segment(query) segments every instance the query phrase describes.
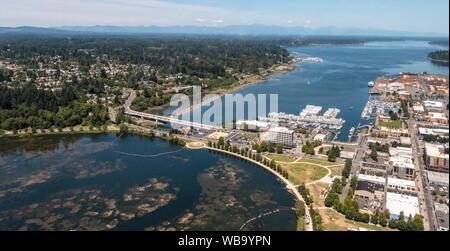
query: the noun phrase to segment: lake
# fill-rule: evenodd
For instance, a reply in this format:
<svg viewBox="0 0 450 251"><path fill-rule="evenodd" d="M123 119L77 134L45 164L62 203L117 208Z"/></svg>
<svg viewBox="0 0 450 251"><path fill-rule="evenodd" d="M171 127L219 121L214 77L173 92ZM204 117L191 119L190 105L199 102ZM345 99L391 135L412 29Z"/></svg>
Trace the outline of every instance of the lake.
<svg viewBox="0 0 450 251"><path fill-rule="evenodd" d="M104 135L75 135L34 137L26 139L14 138L0 138L0 230L222 230L237 231L249 220L261 214L280 209L280 212L252 222L244 227L243 230L296 230L296 213L291 209L295 204L295 198L275 177L264 170L242 160L204 150L195 151L172 145L165 141L138 136L129 136L121 139L112 134Z"/></svg>

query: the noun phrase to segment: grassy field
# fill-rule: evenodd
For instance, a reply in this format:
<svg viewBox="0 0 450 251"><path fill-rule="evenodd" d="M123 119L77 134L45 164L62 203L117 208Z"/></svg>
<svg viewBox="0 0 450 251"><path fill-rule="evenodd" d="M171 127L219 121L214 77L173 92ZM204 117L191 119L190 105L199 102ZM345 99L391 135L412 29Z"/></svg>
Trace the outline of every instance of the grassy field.
<svg viewBox="0 0 450 251"><path fill-rule="evenodd" d="M326 176L328 172L325 168L307 164L303 163L298 163L294 164L286 164L282 165L282 168L288 171L289 175L291 181L298 185L298 184L303 183L307 183L315 181L320 179Z"/></svg>
<svg viewBox="0 0 450 251"><path fill-rule="evenodd" d="M290 157L285 155L275 154L269 154L267 157L278 162L288 162L290 163L295 162L295 159L294 159Z"/></svg>
<svg viewBox="0 0 450 251"><path fill-rule="evenodd" d="M403 120L394 120L396 121L386 122L381 122L380 120L380 126L384 127L397 129L402 127L403 122L401 121Z"/></svg>
<svg viewBox="0 0 450 251"><path fill-rule="evenodd" d="M340 166L327 167L331 170L331 177L340 176L342 175L342 172L344 168L344 165L340 165Z"/></svg>
<svg viewBox="0 0 450 251"><path fill-rule="evenodd" d="M323 160L310 159L306 158L303 158L297 162L302 163L309 163L316 164L324 166L330 166L337 165L337 163L334 163Z"/></svg>

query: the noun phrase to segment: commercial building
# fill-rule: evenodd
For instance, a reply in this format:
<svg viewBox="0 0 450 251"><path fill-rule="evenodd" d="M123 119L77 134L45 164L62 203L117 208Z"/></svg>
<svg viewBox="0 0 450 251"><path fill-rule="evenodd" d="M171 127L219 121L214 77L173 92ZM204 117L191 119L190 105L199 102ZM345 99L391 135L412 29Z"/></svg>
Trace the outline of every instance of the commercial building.
<svg viewBox="0 0 450 251"><path fill-rule="evenodd" d="M414 181L407 180L394 178L388 178L388 183L387 181L388 187L388 191L391 192L402 194L412 195L416 195L417 193L417 189Z"/></svg>
<svg viewBox="0 0 450 251"><path fill-rule="evenodd" d="M449 133L448 129L443 129L425 128L419 128L419 133L421 137L426 136L424 135L429 135L438 136L442 137L448 134Z"/></svg>
<svg viewBox="0 0 450 251"><path fill-rule="evenodd" d="M386 209L388 209L391 215L391 218L396 219L398 219L402 211L407 219L410 215L414 217L416 215L420 215L419 205L419 201L418 197L414 196L407 195L389 192L386 195Z"/></svg>
<svg viewBox="0 0 450 251"><path fill-rule="evenodd" d="M315 141L320 141L325 142L327 135L323 134L317 134L314 138Z"/></svg>
<svg viewBox="0 0 450 251"><path fill-rule="evenodd" d="M248 129L251 130L262 131L267 131L265 130L269 129L269 123L255 120L245 121L241 120L236 122L236 128L240 130Z"/></svg>
<svg viewBox="0 0 450 251"><path fill-rule="evenodd" d="M394 128L381 127L380 130L380 135L388 136L392 137L396 137L398 138L404 136L409 136L409 130L407 129L392 129Z"/></svg>
<svg viewBox="0 0 450 251"><path fill-rule="evenodd" d="M425 145L425 161L426 169L432 171L449 173L449 154L445 152L445 147L442 145L438 145L427 143Z"/></svg>
<svg viewBox="0 0 450 251"><path fill-rule="evenodd" d="M355 197L359 204L361 209L365 211L370 211L374 212L377 209L382 209L384 205L383 206L385 195L385 187L386 179L382 177L373 176L360 174L358 177L358 181L357 186L355 192Z"/></svg>
<svg viewBox="0 0 450 251"><path fill-rule="evenodd" d="M429 122L433 123L444 124L448 124L448 119L445 115L444 113L440 113L430 112L427 117L429 121Z"/></svg>
<svg viewBox="0 0 450 251"><path fill-rule="evenodd" d="M438 222L439 230L442 231L449 231L449 209L448 205L443 204L435 203L435 209Z"/></svg>
<svg viewBox="0 0 450 251"><path fill-rule="evenodd" d="M433 112L440 113L444 111L444 103L439 101L425 101L423 102L426 112Z"/></svg>
<svg viewBox="0 0 450 251"><path fill-rule="evenodd" d="M288 129L283 127L276 127L269 129L269 134L267 140L270 143L280 144L286 147L293 147L294 145L294 131Z"/></svg>
<svg viewBox="0 0 450 251"><path fill-rule="evenodd" d="M444 173L429 171L427 171L427 173L428 179L430 184L441 186L449 186L449 173Z"/></svg>

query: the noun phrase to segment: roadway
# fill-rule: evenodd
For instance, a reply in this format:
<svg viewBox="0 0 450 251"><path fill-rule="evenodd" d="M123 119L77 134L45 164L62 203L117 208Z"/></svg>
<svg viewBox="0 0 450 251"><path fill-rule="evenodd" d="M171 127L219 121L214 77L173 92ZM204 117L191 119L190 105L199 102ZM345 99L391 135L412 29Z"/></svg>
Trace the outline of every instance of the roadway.
<svg viewBox="0 0 450 251"><path fill-rule="evenodd" d="M430 185L429 185L426 171L424 170L423 155L420 147L415 125L415 120L411 117L408 122L411 133L411 140L413 151L414 162L416 167L416 186L419 190L418 196L420 208L421 213L424 218L424 223L425 231L437 231L437 221L434 208L434 201L429 190Z"/></svg>

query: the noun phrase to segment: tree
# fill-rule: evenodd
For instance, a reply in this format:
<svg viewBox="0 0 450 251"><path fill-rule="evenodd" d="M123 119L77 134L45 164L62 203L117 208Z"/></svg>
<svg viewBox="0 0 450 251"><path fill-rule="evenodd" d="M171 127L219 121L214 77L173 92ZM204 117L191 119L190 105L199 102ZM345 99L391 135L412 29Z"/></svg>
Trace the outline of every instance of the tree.
<svg viewBox="0 0 450 251"><path fill-rule="evenodd" d="M331 162L336 162L336 155L335 151L331 150L328 152L328 161Z"/></svg>
<svg viewBox="0 0 450 251"><path fill-rule="evenodd" d="M277 153L279 154L283 154L283 146L279 144L277 147Z"/></svg>
<svg viewBox="0 0 450 251"><path fill-rule="evenodd" d="M224 139L223 137L220 137L218 141L218 146L223 146L225 144Z"/></svg>
<svg viewBox="0 0 450 251"><path fill-rule="evenodd" d="M378 161L378 153L376 149L372 149L370 156L374 161Z"/></svg>
<svg viewBox="0 0 450 251"><path fill-rule="evenodd" d="M378 219L378 222L381 226L386 227L387 225L387 218L385 213L384 212L380 212Z"/></svg>
<svg viewBox="0 0 450 251"><path fill-rule="evenodd" d="M126 137L129 133L129 129L126 125L122 124L119 127L120 130L118 136L121 137Z"/></svg>

